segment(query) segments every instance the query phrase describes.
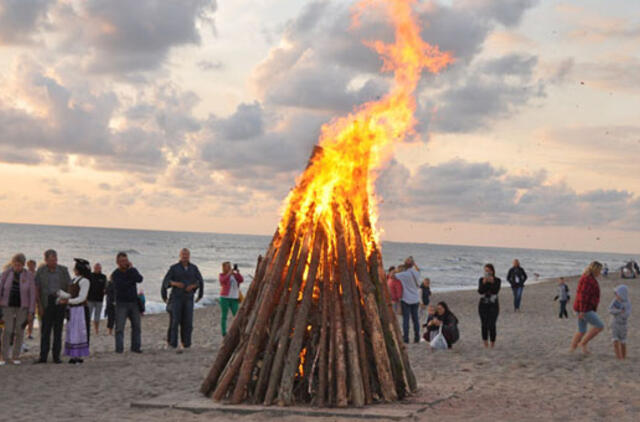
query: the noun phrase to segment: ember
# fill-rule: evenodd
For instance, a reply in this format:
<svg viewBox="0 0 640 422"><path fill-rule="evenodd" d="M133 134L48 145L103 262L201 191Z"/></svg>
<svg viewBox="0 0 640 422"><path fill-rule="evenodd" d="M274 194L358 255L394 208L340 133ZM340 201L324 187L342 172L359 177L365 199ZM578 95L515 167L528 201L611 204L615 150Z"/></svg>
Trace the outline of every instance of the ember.
<svg viewBox="0 0 640 422"><path fill-rule="evenodd" d="M378 101L365 104L349 115L323 126L319 144L314 150L307 167L286 200L283 217L265 257L259 259L254 280L211 369L200 390L216 400L287 405L305 403L320 406L361 406L378 401L396 401L416 390L416 383L391 305L385 281L375 226L376 204L373 189L374 171L390 154L392 145L413 131L415 104L414 93L423 68L436 73L453 59L422 40L418 24L412 12L414 1L400 0L379 1L367 0L357 4L357 17L373 4L382 5L395 29L395 44L387 44L377 41L370 44L383 58L385 71L394 71L394 86L390 93Z"/></svg>

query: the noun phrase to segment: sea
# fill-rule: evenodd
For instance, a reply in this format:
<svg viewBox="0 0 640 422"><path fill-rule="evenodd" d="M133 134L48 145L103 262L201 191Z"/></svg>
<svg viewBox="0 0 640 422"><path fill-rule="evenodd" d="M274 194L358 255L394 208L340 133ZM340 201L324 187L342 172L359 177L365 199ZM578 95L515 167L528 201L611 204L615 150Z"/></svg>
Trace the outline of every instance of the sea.
<svg viewBox="0 0 640 422"><path fill-rule="evenodd" d="M101 262L104 273L109 274L115 269L115 256L120 251L126 252L134 265L145 278L141 286L147 301L147 313L163 312L165 307L161 300L160 291L162 280L169 266L178 261L179 250L184 247L191 249L191 259L199 268L205 280L204 299L196 306L209 306L217 304L219 292L218 276L222 262L227 261L237 264L246 281L251 282L258 255L265 253L272 237L252 235L161 231L37 225L0 223L0 262L8 262L15 252L23 252L27 257L42 263L44 250L51 248L57 250L60 264L73 267L73 258L84 258L92 263ZM607 263L610 269L618 269L629 260L638 258L629 255L608 253L486 247L441 245L425 243L403 243L386 241L382 243L383 261L386 268L402 263L407 256L413 256L424 277L430 277L433 292L473 289L483 272L483 264L490 262L495 265L498 276L504 278L514 258L518 258L529 275L531 282L548 278L580 274L589 262L596 260Z"/></svg>

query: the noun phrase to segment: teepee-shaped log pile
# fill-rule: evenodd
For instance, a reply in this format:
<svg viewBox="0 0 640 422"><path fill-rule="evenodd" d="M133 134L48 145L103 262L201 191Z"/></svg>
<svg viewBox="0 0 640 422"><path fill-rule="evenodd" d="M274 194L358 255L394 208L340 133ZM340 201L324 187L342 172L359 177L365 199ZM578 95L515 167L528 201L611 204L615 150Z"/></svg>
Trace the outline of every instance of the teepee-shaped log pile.
<svg viewBox="0 0 640 422"><path fill-rule="evenodd" d="M402 339L397 319L393 313L379 249L371 239L372 229L367 210L354 210L353 199L337 195L328 214L332 217L329 221L312 217L319 212L311 206L301 215L302 210L288 211L264 258L259 258L254 279L212 366L201 388L202 393L216 400L237 404L242 402L271 405L311 404L317 406L361 406L375 402L399 400L416 389L416 383Z"/></svg>

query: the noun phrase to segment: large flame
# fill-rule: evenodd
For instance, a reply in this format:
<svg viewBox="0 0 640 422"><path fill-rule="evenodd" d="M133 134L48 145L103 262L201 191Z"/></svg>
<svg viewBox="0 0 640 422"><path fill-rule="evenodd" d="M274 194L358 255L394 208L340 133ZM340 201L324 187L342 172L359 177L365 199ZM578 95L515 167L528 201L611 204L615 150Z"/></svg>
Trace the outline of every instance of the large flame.
<svg viewBox="0 0 640 422"><path fill-rule="evenodd" d="M395 30L395 42L387 45L381 41L364 42L380 54L383 60L382 71L394 73L392 90L380 100L363 104L347 116L336 119L322 127L319 144L307 167L286 199L284 215L279 229L282 234L292 218L296 218L296 230L301 233L322 223L328 233L333 233L332 228L336 211L345 221L351 208L362 230L361 237L370 251L378 239L375 224L377 217L377 209L374 194L375 171L391 156L391 147L413 132L416 103L414 94L424 68L434 74L453 61L452 56L425 42L420 35L420 25L413 12L414 0L365 0L356 4L353 24L357 25L359 16L372 6L382 6ZM334 243L329 238L329 248Z"/></svg>

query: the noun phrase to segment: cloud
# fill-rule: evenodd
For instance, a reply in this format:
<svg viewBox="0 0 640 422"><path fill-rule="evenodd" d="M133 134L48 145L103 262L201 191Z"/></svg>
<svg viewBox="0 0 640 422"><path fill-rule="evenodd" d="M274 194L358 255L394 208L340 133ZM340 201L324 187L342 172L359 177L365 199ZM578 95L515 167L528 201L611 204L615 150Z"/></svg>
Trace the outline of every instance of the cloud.
<svg viewBox="0 0 640 422"><path fill-rule="evenodd" d="M562 182L550 182L545 171L529 174L515 175L488 163L476 163L458 159L436 165L422 165L412 174L395 162L384 174L384 178L379 179L378 187L384 200L382 207L382 218L430 221L470 221L497 224L517 224L550 225L583 227L604 225L612 228L640 230L639 210L640 198L625 190L595 190L579 193ZM397 176L389 178L389 171Z"/></svg>
<svg viewBox="0 0 640 422"><path fill-rule="evenodd" d="M33 36L38 30L38 26L46 22L47 14L49 9L55 0L0 0L0 45L5 44L27 44L33 42Z"/></svg>
<svg viewBox="0 0 640 422"><path fill-rule="evenodd" d="M220 61L214 61L202 60L197 63L197 65L201 70L206 71L219 71L223 69L224 68L224 64Z"/></svg>

